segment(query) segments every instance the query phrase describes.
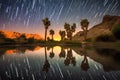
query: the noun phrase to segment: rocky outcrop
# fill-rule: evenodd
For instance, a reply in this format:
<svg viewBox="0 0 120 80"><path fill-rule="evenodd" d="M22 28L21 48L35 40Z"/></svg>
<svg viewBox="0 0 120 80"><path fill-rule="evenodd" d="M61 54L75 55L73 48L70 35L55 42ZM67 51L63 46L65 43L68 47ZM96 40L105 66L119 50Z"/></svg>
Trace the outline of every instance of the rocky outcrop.
<svg viewBox="0 0 120 80"><path fill-rule="evenodd" d="M20 37L22 35L26 35L24 36L28 39L29 38L33 38L37 40L39 40L43 39L40 35L36 34L29 34L16 32L3 30L0 30L1 34L2 33L8 38L12 39Z"/></svg>
<svg viewBox="0 0 120 80"><path fill-rule="evenodd" d="M100 24L96 25L89 29L88 33L87 38L94 38L100 35L105 34L110 34L112 29L115 25L120 24L120 16L115 16L105 15L103 18L102 22ZM76 40L82 41L84 39L83 34L83 33L84 32L80 31L75 35L74 35L73 39Z"/></svg>

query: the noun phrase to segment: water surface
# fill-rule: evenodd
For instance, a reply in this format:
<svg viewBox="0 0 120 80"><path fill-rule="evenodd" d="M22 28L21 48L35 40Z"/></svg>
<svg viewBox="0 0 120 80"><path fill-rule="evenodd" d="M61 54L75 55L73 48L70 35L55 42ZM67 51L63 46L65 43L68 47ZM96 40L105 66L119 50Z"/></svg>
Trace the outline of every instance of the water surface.
<svg viewBox="0 0 120 80"><path fill-rule="evenodd" d="M93 48L71 47L63 47L65 46L59 47L61 46L50 47L30 46L26 47L20 46L22 47L0 47L0 80L119 80L120 76L120 51L114 49L102 48L97 48L91 47Z"/></svg>

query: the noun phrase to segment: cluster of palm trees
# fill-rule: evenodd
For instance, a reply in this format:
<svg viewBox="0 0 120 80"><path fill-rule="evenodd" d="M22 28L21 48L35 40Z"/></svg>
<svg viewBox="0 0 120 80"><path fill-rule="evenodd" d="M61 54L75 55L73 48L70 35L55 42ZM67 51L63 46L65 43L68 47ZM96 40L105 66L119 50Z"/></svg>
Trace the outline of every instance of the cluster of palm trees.
<svg viewBox="0 0 120 80"><path fill-rule="evenodd" d="M76 27L76 24L74 22L72 26L68 23L65 23L64 26L65 31L63 30L62 32L60 29L59 34L61 37L61 41L65 40L65 37L66 35L68 40L72 40L72 36L75 31Z"/></svg>
<svg viewBox="0 0 120 80"><path fill-rule="evenodd" d="M62 41L66 39L65 37L67 37L68 40L72 40L73 35L72 37L73 34L76 30L76 25L74 22L73 25L68 24L70 23L65 23L64 26L65 31L63 30L62 32L60 29L59 34L61 37L61 41ZM83 19L83 21L82 19L80 23L82 27L81 28L83 31L84 35L84 39L86 42L88 29L89 21L87 19ZM43 22L45 29L45 43L47 40L47 31L49 27L51 24L50 20L47 18L46 18L41 21ZM54 40L53 37L55 33L53 29L50 30L51 40L53 41Z"/></svg>

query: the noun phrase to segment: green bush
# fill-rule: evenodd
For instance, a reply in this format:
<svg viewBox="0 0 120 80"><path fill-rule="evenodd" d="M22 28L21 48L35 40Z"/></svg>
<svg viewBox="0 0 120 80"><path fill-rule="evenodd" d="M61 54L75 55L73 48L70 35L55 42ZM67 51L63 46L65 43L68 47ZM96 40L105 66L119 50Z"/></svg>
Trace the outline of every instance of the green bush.
<svg viewBox="0 0 120 80"><path fill-rule="evenodd" d="M28 43L34 43L35 41L35 39L33 38L28 38Z"/></svg>
<svg viewBox="0 0 120 80"><path fill-rule="evenodd" d="M118 39L120 39L120 24L116 25L114 28L113 26L112 32L114 36Z"/></svg>
<svg viewBox="0 0 120 80"><path fill-rule="evenodd" d="M116 41L116 40L114 36L110 34L105 34L101 35L97 37L96 37L95 41L99 41L106 42L112 42Z"/></svg>
<svg viewBox="0 0 120 80"><path fill-rule="evenodd" d="M7 38L3 39L5 40L5 44L15 44L16 42L15 43L14 39Z"/></svg>

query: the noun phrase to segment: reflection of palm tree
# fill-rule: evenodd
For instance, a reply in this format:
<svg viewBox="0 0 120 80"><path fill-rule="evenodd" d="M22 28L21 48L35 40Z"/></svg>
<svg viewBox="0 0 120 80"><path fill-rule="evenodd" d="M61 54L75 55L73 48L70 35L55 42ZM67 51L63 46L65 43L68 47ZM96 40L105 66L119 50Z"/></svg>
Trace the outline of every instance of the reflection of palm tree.
<svg viewBox="0 0 120 80"><path fill-rule="evenodd" d="M52 42L53 40L53 35L55 34L54 30L51 29L50 32L51 38L52 36Z"/></svg>
<svg viewBox="0 0 120 80"><path fill-rule="evenodd" d="M45 41L46 43L47 31L48 27L50 26L50 22L48 18L46 18L42 20L45 27Z"/></svg>
<svg viewBox="0 0 120 80"><path fill-rule="evenodd" d="M47 59L47 55L46 46L45 49L45 61L43 67L43 69L42 70L46 72L48 72L48 71L50 67L50 65Z"/></svg>
<svg viewBox="0 0 120 80"><path fill-rule="evenodd" d="M66 54L66 53L63 47L61 47L61 51L59 55L60 59L61 57L65 58Z"/></svg>
<svg viewBox="0 0 120 80"><path fill-rule="evenodd" d="M81 65L82 70L86 71L90 68L89 65L87 57L87 53L85 47L87 46L83 47L83 50L84 58Z"/></svg>
<svg viewBox="0 0 120 80"><path fill-rule="evenodd" d="M18 52L18 53L23 54L25 53L26 49L26 48L19 47Z"/></svg>
<svg viewBox="0 0 120 80"><path fill-rule="evenodd" d="M52 46L52 51L50 53L49 57L52 58L54 57L55 53L53 52L53 48Z"/></svg>
<svg viewBox="0 0 120 80"><path fill-rule="evenodd" d="M67 52L67 56L64 62L64 63L67 67L69 64L73 64L74 67L76 64L75 56L74 58L73 56L71 47Z"/></svg>

